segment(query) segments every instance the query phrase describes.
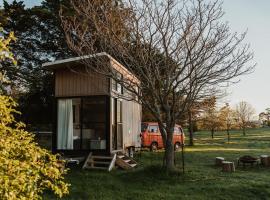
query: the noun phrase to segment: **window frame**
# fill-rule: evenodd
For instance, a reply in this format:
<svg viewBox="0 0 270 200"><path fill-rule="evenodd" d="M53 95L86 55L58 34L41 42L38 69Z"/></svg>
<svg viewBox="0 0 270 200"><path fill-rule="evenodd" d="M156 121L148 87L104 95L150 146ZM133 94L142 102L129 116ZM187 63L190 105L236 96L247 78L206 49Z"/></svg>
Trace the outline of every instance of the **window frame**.
<svg viewBox="0 0 270 200"><path fill-rule="evenodd" d="M118 81L113 78L111 78L111 87L112 91L117 93L119 94L123 94L124 90L123 86L118 82L120 81ZM116 70L114 68L112 71L113 76L116 76L118 78L122 81L123 79L123 74L122 74Z"/></svg>
<svg viewBox="0 0 270 200"><path fill-rule="evenodd" d="M159 126L157 125L148 125L148 132L154 134L160 133L159 132ZM155 127L156 129L156 131L152 132L151 129L152 131L151 127ZM154 128L154 130L155 130L155 129Z"/></svg>
<svg viewBox="0 0 270 200"><path fill-rule="evenodd" d="M54 123L54 128L52 140L52 151L56 153L60 152L63 153L81 152L89 152L89 150L99 152L110 152L110 133L109 135L110 127L110 115L106 114L105 126L105 132L106 148L104 149L84 149L82 148L82 144L80 144L80 148L76 149L64 149L58 148L57 144L58 132L57 134L58 119L57 114L58 116L57 108L58 110L58 100L63 99L80 99L81 103L80 104L80 114L79 118L80 122L80 139L82 142L82 131L83 115L82 111L83 107L83 101L84 99L93 98L103 98L105 101L106 113L109 113L110 111L110 105L108 104L110 100L110 97L106 95L94 95L92 96L73 96L57 97L55 98L55 102L54 113L55 111L54 118L55 116Z"/></svg>

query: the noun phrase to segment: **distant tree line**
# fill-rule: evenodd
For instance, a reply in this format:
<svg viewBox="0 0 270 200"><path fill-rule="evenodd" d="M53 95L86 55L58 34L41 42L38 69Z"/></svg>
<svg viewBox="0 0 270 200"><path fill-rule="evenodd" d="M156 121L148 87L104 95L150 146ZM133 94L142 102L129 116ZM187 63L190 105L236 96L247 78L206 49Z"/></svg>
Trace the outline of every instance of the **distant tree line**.
<svg viewBox="0 0 270 200"><path fill-rule="evenodd" d="M196 126L196 130L209 130L213 139L216 131L226 131L228 138L228 142L230 139L230 130L242 130L244 136L246 133L246 129L249 128L259 127L258 121L254 120L255 114L255 109L248 103L244 101L239 102L239 103L232 107L227 103L223 106L217 109L217 104L215 98L211 104L207 104L207 106L198 108L196 114L193 119L194 126Z"/></svg>
<svg viewBox="0 0 270 200"><path fill-rule="evenodd" d="M259 118L262 123L264 126L268 126L269 128L270 124L270 108L266 108L264 112L262 112L259 114Z"/></svg>

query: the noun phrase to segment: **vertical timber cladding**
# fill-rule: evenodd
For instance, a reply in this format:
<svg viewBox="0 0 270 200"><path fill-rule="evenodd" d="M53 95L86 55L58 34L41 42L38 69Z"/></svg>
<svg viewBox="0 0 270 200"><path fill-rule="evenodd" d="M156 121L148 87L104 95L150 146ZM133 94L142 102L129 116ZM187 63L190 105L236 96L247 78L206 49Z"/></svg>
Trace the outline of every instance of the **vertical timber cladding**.
<svg viewBox="0 0 270 200"><path fill-rule="evenodd" d="M141 131L141 115L142 109L140 104L134 101L128 101L123 99L122 101L123 109L122 113L123 115L123 147L125 148L131 146L140 147L141 143L140 135ZM138 81L138 79L119 63L115 60L111 58L111 66L125 77L133 81Z"/></svg>
<svg viewBox="0 0 270 200"><path fill-rule="evenodd" d="M79 96L102 95L108 95L109 93L109 79L102 75L93 72L89 72L82 64L77 63L72 66L69 66L64 68L56 69L55 72L55 96L58 97Z"/></svg>
<svg viewBox="0 0 270 200"><path fill-rule="evenodd" d="M138 147L140 146L140 142L141 122L141 105L136 102L123 100L123 135L124 147L133 146Z"/></svg>

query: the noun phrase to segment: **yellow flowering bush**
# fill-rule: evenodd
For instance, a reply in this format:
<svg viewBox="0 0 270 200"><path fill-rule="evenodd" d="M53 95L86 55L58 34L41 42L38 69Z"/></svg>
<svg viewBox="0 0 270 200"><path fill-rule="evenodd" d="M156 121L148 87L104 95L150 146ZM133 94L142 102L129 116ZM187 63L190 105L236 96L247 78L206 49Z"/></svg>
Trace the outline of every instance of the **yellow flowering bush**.
<svg viewBox="0 0 270 200"><path fill-rule="evenodd" d="M52 154L47 150L40 148L34 141L34 135L24 130L25 126L22 122L17 122L15 119L14 114L18 113L15 109L17 105L15 101L11 97L0 95L0 200L26 200L41 199L41 196L44 190L50 190L60 197L68 193L68 184L65 183L63 176L66 172L64 168L64 161L60 161L57 156ZM16 62L10 50L9 46L10 42L16 40L12 32L7 38L4 37L3 30L0 26L0 70L1 68L1 61L8 60L12 61L16 66ZM0 83L5 82L4 72L0 71Z"/></svg>
<svg viewBox="0 0 270 200"><path fill-rule="evenodd" d="M8 59L12 61L13 61L14 64L16 64L16 60L15 60L13 55L11 51L10 50L9 44L13 41L17 40L16 39L14 35L14 32L10 32L7 38L4 37L4 31L2 27L0 27L0 60L3 60Z"/></svg>
<svg viewBox="0 0 270 200"><path fill-rule="evenodd" d="M4 30L0 25L0 61L8 60L12 61L15 66L17 63L16 59L14 59L14 55L13 54L10 50L10 46L9 46L11 42L15 41L16 39L13 32L10 32L8 36L8 37L5 38L4 35ZM0 84L8 82L5 77L5 72L1 70L1 62L0 65Z"/></svg>
<svg viewBox="0 0 270 200"><path fill-rule="evenodd" d="M16 104L10 97L0 95L0 199L6 200L29 199L41 199L41 195L44 190L50 190L60 197L68 193L68 184L65 183L63 176L66 172L63 168L64 164L63 161L58 160L56 155L52 155L49 151L41 148L34 142L34 138L32 134L24 130L24 124L15 120L14 115L17 111L15 110Z"/></svg>

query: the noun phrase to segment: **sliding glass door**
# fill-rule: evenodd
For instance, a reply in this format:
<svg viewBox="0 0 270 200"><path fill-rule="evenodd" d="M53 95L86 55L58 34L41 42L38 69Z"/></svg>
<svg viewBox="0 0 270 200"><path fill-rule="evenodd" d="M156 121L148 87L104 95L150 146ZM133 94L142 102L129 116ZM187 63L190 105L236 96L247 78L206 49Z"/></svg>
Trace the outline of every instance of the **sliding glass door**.
<svg viewBox="0 0 270 200"><path fill-rule="evenodd" d="M106 99L103 97L100 97L96 98L83 98L82 103L82 119L83 117L82 124L82 149L98 149L102 150L106 149Z"/></svg>
<svg viewBox="0 0 270 200"><path fill-rule="evenodd" d="M107 99L104 95L104 97L85 97L81 98L59 99L58 102L57 127L57 150L106 150L107 144L107 135L106 123L107 117L110 113L107 113Z"/></svg>
<svg viewBox="0 0 270 200"><path fill-rule="evenodd" d="M74 98L73 97L72 102L73 110L72 108L73 114L73 136L74 134L73 143L73 149L75 150L79 150L81 147L81 98Z"/></svg>

